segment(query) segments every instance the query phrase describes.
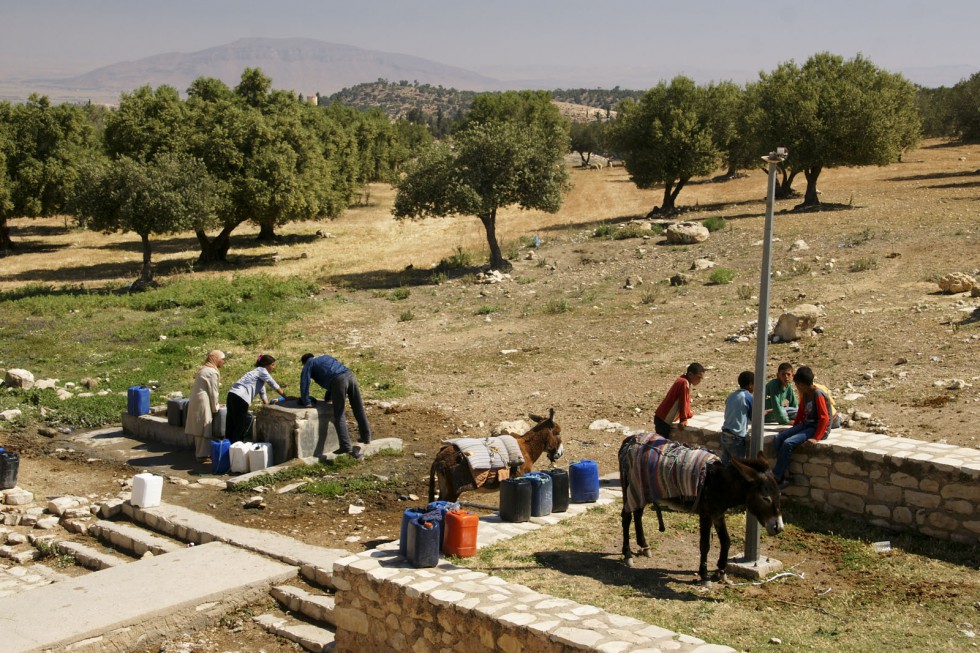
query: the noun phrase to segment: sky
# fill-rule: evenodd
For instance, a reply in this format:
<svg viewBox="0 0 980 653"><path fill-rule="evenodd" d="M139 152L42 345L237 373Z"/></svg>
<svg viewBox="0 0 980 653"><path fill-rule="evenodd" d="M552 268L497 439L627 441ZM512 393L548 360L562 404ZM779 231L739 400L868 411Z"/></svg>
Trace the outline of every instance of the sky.
<svg viewBox="0 0 980 653"><path fill-rule="evenodd" d="M742 83L791 59L801 63L816 52L829 51L849 59L860 52L881 68L905 74L911 80L927 86L951 85L980 69L980 0L819 0L812 2L733 0L413 0L0 0L0 80L79 74L106 65L169 52L193 52L248 37L304 37L369 49L417 56L506 80L553 78L570 86L636 87L636 82L649 79L648 86L682 73L702 82L729 79Z"/></svg>

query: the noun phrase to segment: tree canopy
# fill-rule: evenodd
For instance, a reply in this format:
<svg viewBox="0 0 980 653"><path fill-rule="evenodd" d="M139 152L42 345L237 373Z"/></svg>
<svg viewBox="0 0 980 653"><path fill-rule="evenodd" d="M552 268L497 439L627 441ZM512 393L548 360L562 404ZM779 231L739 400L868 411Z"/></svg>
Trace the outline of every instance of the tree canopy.
<svg viewBox="0 0 980 653"><path fill-rule="evenodd" d="M475 98L471 110L450 142L437 144L424 153L399 183L394 210L394 217L415 219L456 215L476 215L485 229L490 255L490 267L496 269L508 269L511 265L503 258L496 234L496 220L499 209L515 204L522 208L557 212L568 188L568 175L563 159L568 149L568 127L546 93L524 91L482 95Z"/></svg>
<svg viewBox="0 0 980 653"><path fill-rule="evenodd" d="M780 146L789 148L789 160L785 165L791 171L786 178L790 183L797 172L802 171L808 180L802 207L818 205L817 181L822 169L844 166L883 165L896 161L905 149L915 144L919 136L920 120L916 107L914 86L900 75L881 70L859 55L849 61L826 52L812 56L801 68L791 61L780 65L770 73L763 73L756 89L759 108L757 130L759 140L770 149Z"/></svg>
<svg viewBox="0 0 980 653"><path fill-rule="evenodd" d="M650 90L637 102L628 99L620 105L618 118L610 124L610 137L615 149L622 154L626 168L635 184L640 188L651 188L659 184L664 184L663 206L653 211L670 212L674 210L676 197L687 182L693 177L710 173L718 164L720 153L711 124L708 92L686 77L678 76L669 83L662 82Z"/></svg>

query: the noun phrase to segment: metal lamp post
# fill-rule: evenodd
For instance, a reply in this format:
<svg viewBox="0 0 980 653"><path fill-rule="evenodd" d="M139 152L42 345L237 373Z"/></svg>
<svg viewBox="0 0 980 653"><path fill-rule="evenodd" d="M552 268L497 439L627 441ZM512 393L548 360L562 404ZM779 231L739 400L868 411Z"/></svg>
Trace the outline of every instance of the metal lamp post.
<svg viewBox="0 0 980 653"><path fill-rule="evenodd" d="M751 431L749 446L749 457L754 457L763 449L763 430L765 402L765 387L767 352L772 240L776 174L777 166L789 157L786 148L780 147L761 159L768 163L768 189L766 207L763 247L763 254L760 281L755 378ZM759 523L751 513L747 513L744 560L740 561L744 564L758 563L759 558L760 536Z"/></svg>

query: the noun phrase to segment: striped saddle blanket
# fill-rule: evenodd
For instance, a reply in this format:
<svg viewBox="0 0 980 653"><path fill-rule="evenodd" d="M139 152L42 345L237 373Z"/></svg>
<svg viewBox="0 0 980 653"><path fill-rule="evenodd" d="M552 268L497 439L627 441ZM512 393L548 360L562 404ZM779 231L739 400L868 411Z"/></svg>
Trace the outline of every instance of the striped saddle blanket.
<svg viewBox="0 0 980 653"><path fill-rule="evenodd" d="M706 477L708 466L719 459L716 455L705 449L694 449L652 433L642 433L633 436L632 445L621 447L619 460L621 481L626 489L624 496L624 507L631 512L641 509L649 503L669 499L685 502L696 501Z"/></svg>
<svg viewBox="0 0 980 653"><path fill-rule="evenodd" d="M519 445L513 436L504 435L482 438L461 438L444 440L444 444L452 444L462 453L474 474L488 470L506 469L513 465L522 465L525 461Z"/></svg>

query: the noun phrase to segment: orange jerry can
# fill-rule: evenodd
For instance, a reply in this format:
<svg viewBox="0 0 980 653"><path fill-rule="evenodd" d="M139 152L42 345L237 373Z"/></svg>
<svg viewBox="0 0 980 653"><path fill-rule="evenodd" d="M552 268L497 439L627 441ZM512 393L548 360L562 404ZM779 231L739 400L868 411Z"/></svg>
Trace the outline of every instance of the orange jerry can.
<svg viewBox="0 0 980 653"><path fill-rule="evenodd" d="M462 510L451 510L446 513L445 522L445 538L442 551L447 555L454 555L460 557L469 557L475 555L477 551L477 539L479 518L476 514Z"/></svg>

